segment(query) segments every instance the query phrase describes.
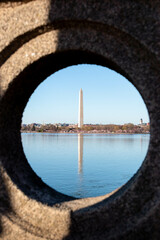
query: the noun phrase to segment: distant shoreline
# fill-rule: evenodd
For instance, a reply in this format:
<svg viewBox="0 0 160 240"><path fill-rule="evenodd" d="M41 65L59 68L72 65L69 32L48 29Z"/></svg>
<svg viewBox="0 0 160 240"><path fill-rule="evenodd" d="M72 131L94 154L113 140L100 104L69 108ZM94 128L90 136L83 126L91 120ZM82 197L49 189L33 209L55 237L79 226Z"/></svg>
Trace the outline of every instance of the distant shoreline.
<svg viewBox="0 0 160 240"><path fill-rule="evenodd" d="M59 133L63 133L88 134L137 134L148 134L150 131L150 125L148 124L143 124L135 125L131 123L126 124L122 125L108 124L104 125L98 124L86 124L81 128L80 129L77 125L69 124L40 124L35 123L31 124L23 124L20 131L24 132L35 133L33 132Z"/></svg>
<svg viewBox="0 0 160 240"><path fill-rule="evenodd" d="M136 135L141 134L150 134L150 132L144 132L140 133L132 132L133 133L127 132L123 133L113 132L88 132L90 131L86 132L88 131L74 132L62 132L64 131L60 132L55 132L47 131L43 132L33 131L21 131L21 133L49 133L60 134L58 133L63 134L100 134L104 135L102 134L115 135L131 135L138 134Z"/></svg>

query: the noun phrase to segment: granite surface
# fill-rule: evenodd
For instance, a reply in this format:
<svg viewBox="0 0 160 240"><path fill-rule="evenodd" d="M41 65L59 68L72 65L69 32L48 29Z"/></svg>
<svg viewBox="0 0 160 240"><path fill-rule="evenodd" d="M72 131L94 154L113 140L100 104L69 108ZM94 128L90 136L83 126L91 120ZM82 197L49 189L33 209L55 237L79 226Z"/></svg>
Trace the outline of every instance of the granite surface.
<svg viewBox="0 0 160 240"><path fill-rule="evenodd" d="M139 240L143 239L150 240L160 239L160 176L160 78L160 13L160 1L135 0L127 1L121 0L105 1L91 0L73 1L57 0L7 1L1 0L0 6L0 132L0 239L9 240L19 239L24 240L31 239L35 240L42 239L64 240L73 239L108 239ZM146 104L150 116L151 132L151 139L147 155L141 167L128 183L115 191L104 196L84 199L76 199L62 194L47 186L32 170L24 154L21 140L20 131L22 115L29 98L38 85L51 74L62 68L81 63L93 63L108 67L118 72L127 78L137 88Z"/></svg>

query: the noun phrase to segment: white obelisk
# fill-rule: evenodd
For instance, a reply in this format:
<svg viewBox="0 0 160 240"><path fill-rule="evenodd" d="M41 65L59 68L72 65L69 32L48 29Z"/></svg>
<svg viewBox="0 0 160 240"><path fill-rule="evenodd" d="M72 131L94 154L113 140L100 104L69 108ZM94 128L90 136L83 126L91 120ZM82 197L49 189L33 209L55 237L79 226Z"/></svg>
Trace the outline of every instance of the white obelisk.
<svg viewBox="0 0 160 240"><path fill-rule="evenodd" d="M82 89L80 89L79 96L79 116L78 123L78 127L81 128L83 127L83 93Z"/></svg>

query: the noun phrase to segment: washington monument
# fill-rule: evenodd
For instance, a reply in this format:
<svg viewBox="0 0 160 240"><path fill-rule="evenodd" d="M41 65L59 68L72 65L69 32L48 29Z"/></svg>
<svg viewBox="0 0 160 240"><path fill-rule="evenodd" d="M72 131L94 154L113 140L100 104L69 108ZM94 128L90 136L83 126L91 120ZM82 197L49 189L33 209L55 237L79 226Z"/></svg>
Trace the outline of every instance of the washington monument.
<svg viewBox="0 0 160 240"><path fill-rule="evenodd" d="M82 89L80 89L79 96L79 114L78 123L78 127L81 128L83 127L83 93Z"/></svg>

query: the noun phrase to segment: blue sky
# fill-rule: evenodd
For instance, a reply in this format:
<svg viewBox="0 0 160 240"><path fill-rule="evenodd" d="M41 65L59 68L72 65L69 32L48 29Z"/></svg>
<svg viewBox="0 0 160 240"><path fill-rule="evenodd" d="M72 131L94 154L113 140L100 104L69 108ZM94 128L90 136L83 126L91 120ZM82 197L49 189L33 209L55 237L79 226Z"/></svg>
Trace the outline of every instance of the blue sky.
<svg viewBox="0 0 160 240"><path fill-rule="evenodd" d="M80 64L80 65L72 66L61 70L53 74L40 84L39 86L32 95L25 109L22 122L27 124L35 122L38 123L72 123L76 124L78 120L78 111L79 91L81 87L83 91L84 113L84 123L99 124L118 124L131 123L138 124L141 117L144 122L149 122L148 112L142 98L134 86L125 78L121 75L107 68L95 65Z"/></svg>

